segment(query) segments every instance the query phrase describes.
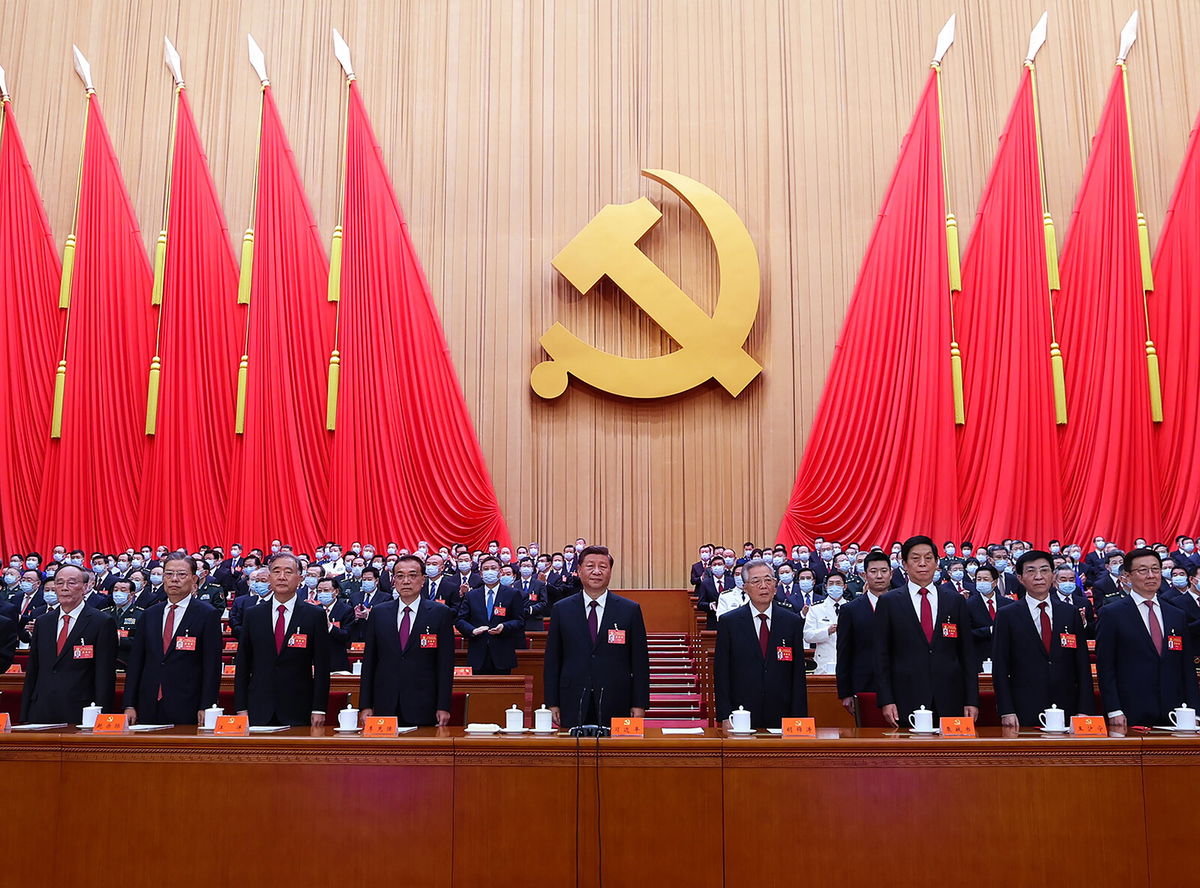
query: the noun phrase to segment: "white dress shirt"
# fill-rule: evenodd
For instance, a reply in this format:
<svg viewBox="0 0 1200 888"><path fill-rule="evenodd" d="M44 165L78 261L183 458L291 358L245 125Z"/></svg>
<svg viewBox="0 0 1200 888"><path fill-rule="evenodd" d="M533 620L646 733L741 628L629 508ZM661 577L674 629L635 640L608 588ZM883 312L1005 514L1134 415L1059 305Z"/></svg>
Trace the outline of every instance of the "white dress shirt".
<svg viewBox="0 0 1200 888"><path fill-rule="evenodd" d="M183 598L177 605L174 616L173 630L177 630L186 611L188 605L194 596L188 595ZM163 602L164 606L164 610L161 628L165 631L168 616L171 612L172 602L168 599Z"/></svg>
<svg viewBox="0 0 1200 888"><path fill-rule="evenodd" d="M1049 619L1053 622L1053 608L1050 594L1042 601L1040 601L1031 594L1026 594L1024 598L1039 638L1041 637L1041 611L1038 606L1040 603L1046 603L1046 612Z"/></svg>
<svg viewBox="0 0 1200 888"><path fill-rule="evenodd" d="M759 610L751 600L750 605L750 610L753 622L753 631L756 642L759 636L761 621L759 618L760 614L765 614L767 618L766 622L769 634L772 625L773 617L773 602L769 604L765 610Z"/></svg>
<svg viewBox="0 0 1200 888"><path fill-rule="evenodd" d="M921 617L922 603L922 597L920 593L924 588L929 592L927 599L931 608L932 620L933 625L936 626L938 614L938 605L936 588L932 583L928 587L921 587L911 581L908 582L908 590L911 602L914 608L919 621Z"/></svg>
<svg viewBox="0 0 1200 888"><path fill-rule="evenodd" d="M869 602L873 611L876 609L879 598L874 592L868 591L867 594Z"/></svg>
<svg viewBox="0 0 1200 888"><path fill-rule="evenodd" d="M69 631L73 633L78 621L79 615L86 605L82 599L72 612L62 612L60 607L60 613L56 625L55 640L61 634L64 623L64 617L69 617ZM69 636L66 644L71 645Z"/></svg>
<svg viewBox="0 0 1200 888"><path fill-rule="evenodd" d="M597 623L597 627L602 626L607 599L608 591L607 589L594 599L597 606L595 608ZM591 605L593 599L585 592L583 593L584 611L585 619L590 619Z"/></svg>
<svg viewBox="0 0 1200 888"><path fill-rule="evenodd" d="M1151 608L1142 603L1148 601L1153 602L1153 606L1160 630L1165 638L1166 635L1161 608L1157 594L1146 598L1135 592L1129 592L1130 596L1137 605L1137 611L1149 636L1150 632L1149 613ZM1107 713L1107 717L1111 718L1123 716L1123 710L1115 710Z"/></svg>
<svg viewBox="0 0 1200 888"><path fill-rule="evenodd" d="M416 623L417 612L419 603L419 598L408 604L401 600L398 600L397 618L396 623L398 634L406 608L410 609L410 637Z"/></svg>

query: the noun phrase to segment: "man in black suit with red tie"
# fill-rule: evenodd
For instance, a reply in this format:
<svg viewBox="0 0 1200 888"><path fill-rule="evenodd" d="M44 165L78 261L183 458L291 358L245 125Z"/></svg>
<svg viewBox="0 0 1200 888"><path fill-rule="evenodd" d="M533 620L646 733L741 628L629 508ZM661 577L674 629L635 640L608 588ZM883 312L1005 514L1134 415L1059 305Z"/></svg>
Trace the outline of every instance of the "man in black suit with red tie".
<svg viewBox="0 0 1200 888"><path fill-rule="evenodd" d="M46 612L35 621L22 697L20 720L27 723L63 723L74 725L81 723L83 708L94 703L109 713L113 711L117 646L117 631L115 623L108 615L86 605L83 600L89 577L83 568L65 564L59 568L55 582L60 607Z"/></svg>
<svg viewBox="0 0 1200 888"><path fill-rule="evenodd" d="M1161 579L1161 558L1153 549L1135 548L1124 555L1123 570L1133 586L1131 594L1108 604L1099 612L1096 638L1096 666L1102 701L1110 729L1123 734L1129 726L1149 727L1168 724L1167 713L1181 705L1200 709L1200 697L1187 618L1183 611L1158 596Z"/></svg>
<svg viewBox="0 0 1200 888"><path fill-rule="evenodd" d="M456 627L468 643L467 660L476 675L509 675L517 663L516 652L522 642L525 620L523 599L513 585L500 585L501 562L497 556L485 555L480 562L482 585L470 589L459 605Z"/></svg>
<svg viewBox="0 0 1200 888"><path fill-rule="evenodd" d="M713 555L714 545L710 543L700 546L699 551L699 560L691 565L689 583L694 587L698 585L701 579L710 566Z"/></svg>
<svg viewBox="0 0 1200 888"><path fill-rule="evenodd" d="M373 609L367 622L359 700L362 720L372 716L396 716L402 725L448 725L450 718L454 656L453 613L442 603L422 596L423 564L417 556L404 555L396 561L393 571L393 585L399 600L388 601Z"/></svg>
<svg viewBox="0 0 1200 888"><path fill-rule="evenodd" d="M978 717L978 680L970 620L964 599L955 593L936 589L932 582L938 559L937 547L928 536L914 536L903 542L901 557L908 580L907 585L880 599L875 614L877 702L885 719L893 726L907 723L909 713L922 706L933 711L934 718L959 716Z"/></svg>
<svg viewBox="0 0 1200 888"><path fill-rule="evenodd" d="M1038 715L1054 704L1068 715L1091 715L1094 709L1090 663L1085 627L1078 609L1054 595L1054 573L1051 554L1032 549L1018 559L1015 571L1026 593L1019 601L997 612L993 626L991 645L997 710L1005 727L1038 726Z"/></svg>
<svg viewBox="0 0 1200 888"><path fill-rule="evenodd" d="M842 705L851 713L855 712L855 695L859 693L875 693L877 689L875 677L875 615L880 597L891 593L892 570L888 556L880 550L873 550L866 557L863 568L866 594L859 595L842 607L838 616L836 673L837 693Z"/></svg>
<svg viewBox="0 0 1200 888"><path fill-rule="evenodd" d="M1115 550L1107 556L1102 568L1091 585L1091 589L1093 605L1097 615L1108 604L1114 603L1127 597L1128 591L1125 585L1129 580L1129 576L1123 573L1124 554Z"/></svg>
<svg viewBox="0 0 1200 888"><path fill-rule="evenodd" d="M729 574L723 561L719 561L710 565L708 570L704 571L695 588L697 598L696 609L706 615L706 630L712 630L716 628L716 604L721 594L734 588L736 583Z"/></svg>
<svg viewBox="0 0 1200 888"><path fill-rule="evenodd" d="M521 595L524 602L525 629L531 631L543 631L544 618L549 614L549 603L545 583L536 578L533 559L527 556L519 559L515 579L515 586Z"/></svg>
<svg viewBox="0 0 1200 888"><path fill-rule="evenodd" d="M296 555L282 552L269 560L270 597L263 603L246 611L235 666L235 709L239 715L248 715L252 725L283 725L320 727L324 724L329 695L330 658L326 616L321 608L299 601L296 594L301 582L302 570Z"/></svg>
<svg viewBox="0 0 1200 888"><path fill-rule="evenodd" d="M649 658L645 626L639 604L609 591L614 560L606 547L593 545L580 550L577 574L582 591L557 602L552 608L544 661L544 693L555 723L567 729L581 724L606 725L612 717L644 717L650 696Z"/></svg>
<svg viewBox="0 0 1200 888"><path fill-rule="evenodd" d="M731 712L742 707L750 712L752 726L757 729L777 727L783 718L807 716L807 698L804 658L803 617L775 604L776 580L771 566L762 559L753 559L742 566L742 577L750 602L726 614L718 621L714 663L714 679L717 719L728 727Z"/></svg>
<svg viewBox="0 0 1200 888"><path fill-rule="evenodd" d="M1018 603L997 591L1002 576L992 564L984 564L979 567L975 580L977 589L965 598L972 625L972 633L975 644L975 672L981 672L983 660L991 657L994 621L998 612L1004 608L1014 606Z"/></svg>
<svg viewBox="0 0 1200 888"><path fill-rule="evenodd" d="M219 611L193 596L198 579L195 561L179 553L165 556L162 564L166 599L142 613L133 636L124 690L124 705L128 724L203 724L203 710L217 703L220 688L222 641Z"/></svg>

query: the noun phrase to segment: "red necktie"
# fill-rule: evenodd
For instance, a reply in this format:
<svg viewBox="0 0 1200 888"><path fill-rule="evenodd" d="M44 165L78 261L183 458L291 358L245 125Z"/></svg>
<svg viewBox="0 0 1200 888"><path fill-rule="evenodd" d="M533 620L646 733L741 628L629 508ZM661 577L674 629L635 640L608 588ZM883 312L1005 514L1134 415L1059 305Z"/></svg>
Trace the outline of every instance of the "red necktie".
<svg viewBox="0 0 1200 888"><path fill-rule="evenodd" d="M769 631L766 614L759 614L760 625L759 634L759 641L762 655L765 660L767 656L769 637Z"/></svg>
<svg viewBox="0 0 1200 888"><path fill-rule="evenodd" d="M162 638L162 650L164 654L167 652L169 644L174 632L175 618L175 611L179 605L171 604L168 609L168 616L164 626Z"/></svg>
<svg viewBox="0 0 1200 888"><path fill-rule="evenodd" d="M286 628L285 625L285 619L286 607L280 604L277 609L278 615L275 627L275 643L277 654L281 653L284 644Z"/></svg>
<svg viewBox="0 0 1200 888"><path fill-rule="evenodd" d="M70 616L63 614L63 626L59 634L57 641L57 652L61 653L66 643L69 633L69 625L71 618Z"/></svg>
<svg viewBox="0 0 1200 888"><path fill-rule="evenodd" d="M993 599L989 598L987 601L987 604L990 618L994 621L996 615L996 611Z"/></svg>
<svg viewBox="0 0 1200 888"><path fill-rule="evenodd" d="M1038 605L1040 612L1040 623L1042 643L1047 654L1051 652L1051 622L1047 610L1047 603L1043 602Z"/></svg>
<svg viewBox="0 0 1200 888"><path fill-rule="evenodd" d="M589 603L590 610L588 620L589 630L592 644L595 645L598 638L598 622L596 610L598 605L595 601Z"/></svg>
<svg viewBox="0 0 1200 888"><path fill-rule="evenodd" d="M929 593L928 589L921 588L919 595L921 595L920 614L920 621L922 629L928 644L932 644L933 638L933 623L932 608L929 602L928 597Z"/></svg>
<svg viewBox="0 0 1200 888"><path fill-rule="evenodd" d="M411 613L410 609L407 605L404 609L404 614L399 629L399 639L402 650L406 648L409 638L411 625L410 621Z"/></svg>
<svg viewBox="0 0 1200 888"><path fill-rule="evenodd" d="M1153 600L1147 600L1143 602L1148 609L1149 613L1148 617L1150 637L1156 653L1161 656L1163 638L1160 624L1156 616Z"/></svg>

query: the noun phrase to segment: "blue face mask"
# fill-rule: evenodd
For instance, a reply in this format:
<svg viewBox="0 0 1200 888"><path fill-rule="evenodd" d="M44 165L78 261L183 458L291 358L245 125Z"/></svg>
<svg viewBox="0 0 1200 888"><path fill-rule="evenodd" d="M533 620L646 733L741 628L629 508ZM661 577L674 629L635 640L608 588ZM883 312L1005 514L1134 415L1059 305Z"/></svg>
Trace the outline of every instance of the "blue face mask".
<svg viewBox="0 0 1200 888"><path fill-rule="evenodd" d="M5 584L9 586L16 586L19 582L19 574L9 574L4 576L4 580Z"/></svg>
<svg viewBox="0 0 1200 888"><path fill-rule="evenodd" d="M777 555L772 558L772 562L774 566L778 567L784 563L785 559L782 555Z"/></svg>
<svg viewBox="0 0 1200 888"><path fill-rule="evenodd" d="M440 572L439 567L434 565L427 565L425 568L425 575L429 578L434 578L438 576Z"/></svg>
<svg viewBox="0 0 1200 888"><path fill-rule="evenodd" d="M785 572L779 574L779 579L782 584L787 585L791 583L794 575L790 572Z"/></svg>
<svg viewBox="0 0 1200 888"><path fill-rule="evenodd" d="M723 577L725 570L724 565L716 565L711 568L712 575L719 578Z"/></svg>
<svg viewBox="0 0 1200 888"><path fill-rule="evenodd" d="M312 576L306 576L303 581L304 585L309 589L315 589L319 581L319 578Z"/></svg>
<svg viewBox="0 0 1200 888"><path fill-rule="evenodd" d="M112 599L114 604L119 607L122 607L128 603L130 597L128 592L116 590L112 594Z"/></svg>
<svg viewBox="0 0 1200 888"><path fill-rule="evenodd" d="M744 581L741 575L737 575L739 576L735 576L735 587L738 589L742 589L744 585Z"/></svg>
<svg viewBox="0 0 1200 888"><path fill-rule="evenodd" d="M47 589L42 592L43 594L45 604L49 607L55 606L58 602L57 592Z"/></svg>
<svg viewBox="0 0 1200 888"><path fill-rule="evenodd" d="M950 572L951 579L956 582L961 582L964 577L964 572L961 570L955 570Z"/></svg>
<svg viewBox="0 0 1200 888"><path fill-rule="evenodd" d="M991 581L987 580L978 580L976 584L977 590L982 594L987 594L992 591L993 585Z"/></svg>
<svg viewBox="0 0 1200 888"><path fill-rule="evenodd" d="M507 587L512 586L515 578L510 575L504 575L499 578L500 585Z"/></svg>
<svg viewBox="0 0 1200 888"><path fill-rule="evenodd" d="M249 584L251 589L254 594L264 597L269 593L269 583L266 581L254 581Z"/></svg>
<svg viewBox="0 0 1200 888"><path fill-rule="evenodd" d="M842 598L845 589L840 585L828 585L826 588L826 592L828 596L836 601Z"/></svg>
<svg viewBox="0 0 1200 888"><path fill-rule="evenodd" d="M798 581L797 585L802 592L811 592L814 586L814 581L810 579L803 579Z"/></svg>
<svg viewBox="0 0 1200 888"><path fill-rule="evenodd" d="M494 569L489 569L482 571L482 579L484 584L487 585L492 586L496 584L499 577L499 572Z"/></svg>
<svg viewBox="0 0 1200 888"><path fill-rule="evenodd" d="M19 583L18 587L21 593L28 594L33 591L34 585L32 581L23 580Z"/></svg>
<svg viewBox="0 0 1200 888"><path fill-rule="evenodd" d="M150 583L153 585L159 585L163 582L163 578L161 574L150 574Z"/></svg>
<svg viewBox="0 0 1200 888"><path fill-rule="evenodd" d="M333 592L320 592L317 597L320 604L324 606L328 606L333 603L335 596Z"/></svg>
<svg viewBox="0 0 1200 888"><path fill-rule="evenodd" d="M368 594L374 592L377 586L377 581L373 580L363 580L361 586L363 592Z"/></svg>
<svg viewBox="0 0 1200 888"><path fill-rule="evenodd" d="M1185 576L1176 576L1171 578L1171 585L1176 588L1181 589L1186 588L1188 584L1188 578Z"/></svg>
<svg viewBox="0 0 1200 888"><path fill-rule="evenodd" d="M1058 582L1057 586L1059 591L1064 594L1073 594L1076 589L1076 585L1073 581L1066 580Z"/></svg>
<svg viewBox="0 0 1200 888"><path fill-rule="evenodd" d="M520 568L520 574L523 579L528 579L532 577L534 572L533 568L527 565Z"/></svg>
<svg viewBox="0 0 1200 888"><path fill-rule="evenodd" d="M351 572L354 577L358 578L362 576L363 568L364 567L356 566L351 568Z"/></svg>

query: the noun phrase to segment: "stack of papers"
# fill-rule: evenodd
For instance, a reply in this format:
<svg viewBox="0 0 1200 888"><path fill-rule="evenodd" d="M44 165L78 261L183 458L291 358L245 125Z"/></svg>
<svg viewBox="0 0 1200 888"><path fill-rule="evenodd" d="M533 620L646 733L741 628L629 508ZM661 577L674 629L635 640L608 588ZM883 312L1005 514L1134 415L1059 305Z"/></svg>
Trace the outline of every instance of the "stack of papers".
<svg viewBox="0 0 1200 888"><path fill-rule="evenodd" d="M275 733L290 730L290 726L250 726L248 729L249 733Z"/></svg>
<svg viewBox="0 0 1200 888"><path fill-rule="evenodd" d="M12 727L12 731L39 731L63 729L69 726L65 723L33 723L29 724L17 725Z"/></svg>
<svg viewBox="0 0 1200 888"><path fill-rule="evenodd" d="M704 727L677 728L665 727L661 729L662 735L703 735L704 731Z"/></svg>
<svg viewBox="0 0 1200 888"><path fill-rule="evenodd" d="M132 732L149 732L166 730L175 727L173 724L161 724L157 725L151 724L136 724L128 728Z"/></svg>

